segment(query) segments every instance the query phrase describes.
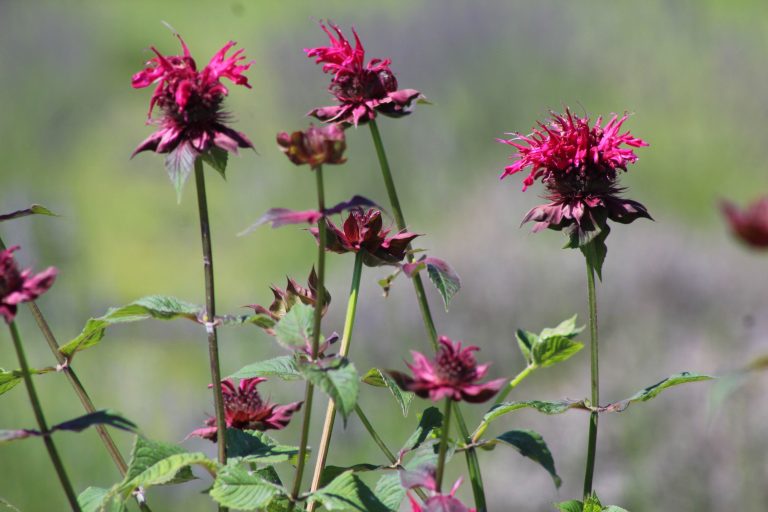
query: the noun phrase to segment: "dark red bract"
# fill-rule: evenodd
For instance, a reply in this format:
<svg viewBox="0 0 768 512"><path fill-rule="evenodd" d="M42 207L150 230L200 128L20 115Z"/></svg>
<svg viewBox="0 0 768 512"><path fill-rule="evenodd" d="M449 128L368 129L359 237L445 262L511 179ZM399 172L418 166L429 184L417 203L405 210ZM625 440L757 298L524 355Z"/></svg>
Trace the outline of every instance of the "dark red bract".
<svg viewBox="0 0 768 512"><path fill-rule="evenodd" d="M482 384L478 383L488 371L489 364L478 365L472 352L479 350L478 346L468 346L463 348L460 340L455 343L445 336L439 336L439 348L434 361L430 360L421 352L412 351L413 363L407 365L413 373L413 377L397 371L389 371L389 373L402 389L413 392L420 397L436 401L446 398L458 401L462 400L473 403L485 402L497 393L504 385L506 379L498 379Z"/></svg>
<svg viewBox="0 0 768 512"><path fill-rule="evenodd" d="M18 308L18 304L34 300L47 291L52 285L56 277L57 271L53 266L33 276L31 269L20 271L12 254L21 247L15 246L0 252L0 314L8 324L13 322Z"/></svg>
<svg viewBox="0 0 768 512"><path fill-rule="evenodd" d="M725 201L722 204L722 210L734 234L744 243L754 248L760 249L764 249L768 248L768 197L764 197L749 205L746 209L739 209L735 204Z"/></svg>
<svg viewBox="0 0 768 512"><path fill-rule="evenodd" d="M268 379L262 378L242 379L237 388L230 379L221 380L221 386L224 403L226 424L227 428L246 430L255 430L282 429L287 426L293 414L301 408L303 402L296 402L286 405L280 405L272 404L262 398L257 389L258 384ZM190 436L200 437L216 442L217 436L216 418L210 418L205 421L205 427L191 432Z"/></svg>
<svg viewBox="0 0 768 512"><path fill-rule="evenodd" d="M145 69L132 76L132 88L142 88L157 84L150 103L149 120L161 126L136 148L133 155L148 150L166 154L179 149L190 149L196 154L204 153L213 147L236 153L239 148L251 148L252 144L245 135L226 126L227 115L222 110L222 101L229 91L220 80L225 77L236 84L251 87L243 74L252 63L239 64L246 59L240 49L227 58L226 54L236 43L230 42L214 55L202 71L198 71L196 63L183 39L177 35L182 45L183 55L164 56L154 47L150 47L156 56L148 61ZM164 112L160 119L153 121L151 116L156 105Z"/></svg>
<svg viewBox="0 0 768 512"><path fill-rule="evenodd" d="M330 46L304 49L308 57L315 58L318 64L323 64L323 72L334 74L329 89L340 105L317 108L308 113L322 121L345 123L355 125L366 122L376 117L377 112L393 117L399 117L409 114L412 102L423 97L419 91L412 89L398 90L397 80L390 68L391 59L371 59L366 65L365 60L365 51L356 31L352 29L355 41L354 47L345 37L338 26L329 22L332 31L322 22L321 27L328 36Z"/></svg>
<svg viewBox="0 0 768 512"><path fill-rule="evenodd" d="M338 124L333 123L320 127L310 126L307 130L290 133L282 132L277 135L277 142L280 148L290 161L297 165L308 165L313 168L324 164L341 164L347 161L343 155L346 145L344 131Z"/></svg>

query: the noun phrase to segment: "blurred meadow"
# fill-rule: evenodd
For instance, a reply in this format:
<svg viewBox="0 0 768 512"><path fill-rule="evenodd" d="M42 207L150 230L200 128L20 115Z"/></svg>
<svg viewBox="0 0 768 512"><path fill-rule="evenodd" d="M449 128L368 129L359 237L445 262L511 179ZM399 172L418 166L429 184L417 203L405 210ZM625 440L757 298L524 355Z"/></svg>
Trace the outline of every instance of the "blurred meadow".
<svg viewBox="0 0 768 512"><path fill-rule="evenodd" d="M590 115L632 112L625 127L651 144L622 179L630 197L645 204L655 219L614 228L598 294L601 337L601 397L614 402L683 369L718 375L768 351L768 256L749 252L728 235L717 204L724 197L743 203L768 192L765 125L768 118L768 4L761 0L695 0L627 2L392 0L385 2L324 1L252 2L0 0L0 138L6 141L0 171L0 212L40 203L61 214L61 218L35 217L0 224L0 234L8 245L23 245L18 257L24 266L60 268L58 282L39 303L62 343L76 336L88 318L147 294L173 295L198 304L205 300L193 183L189 183L179 205L159 157L148 152L129 160L131 150L153 130L144 124L151 91L130 88L130 79L156 47L165 54L177 54L179 44L161 20L178 29L201 66L230 38L256 62L248 74L253 90L232 86L227 103L237 129L247 134L259 150L230 159L226 182L209 172L208 188L214 242L218 310L242 314L244 304L271 302L270 284L284 285L286 274L304 280L316 256L314 241L302 227L261 228L246 237L235 236L271 207L310 208L315 204L314 180L307 169L292 166L275 146L275 133L307 127L310 108L331 103L327 77L301 50L327 42L316 21L327 18L358 29L369 57L391 57L401 87L418 88L434 103L401 120L381 119L380 125L411 231L428 234L417 244L452 263L464 281L447 315L435 290L429 289L439 332L481 346L480 361L493 360L492 376L515 375L524 365L513 338L516 327L537 332L577 312L585 324L587 304L583 260L577 251L560 250L565 239L554 232L533 236L518 224L527 210L540 201L536 189L521 193L521 178L497 179L512 149L493 140L510 131L526 132L550 111L569 107ZM635 512L656 510L764 512L768 503L767 375L754 375L721 405L712 406L713 383L688 384L601 420L595 487L604 501ZM73 364L98 407L116 409L134 421L149 438L179 443L212 412L205 335L192 323L151 321L112 328L100 345L77 356ZM490 427L532 428L546 438L564 483L557 491L544 470L502 446L481 456L491 511L547 511L553 502L580 497L588 416L577 411L551 418L522 410ZM385 300L377 283L388 270L365 268L352 357L361 371L372 365L401 369L410 349L429 349L410 284L401 278ZM23 511L65 510L65 501L41 442L30 440L0 446L0 496ZM348 130L348 164L325 171L329 203L361 194L388 205L366 127ZM94 431L57 434L57 442L78 491L90 485L108 487L120 478ZM538 371L511 395L512 399L584 398L590 393L586 350L564 364ZM271 339L255 327L226 329L220 334L223 374L281 352ZM407 420L380 389L364 388L360 399L392 446L400 446L426 402L416 401ZM384 462L355 418L336 431L330 463ZM62 375L48 374L35 379L51 424L79 415L82 408ZM211 511L203 475L198 482L148 492L154 510ZM325 329L341 331L353 256L329 257L331 304ZM22 386L0 397L0 428L22 428L35 424ZM53 359L24 306L18 320L32 366L49 366ZM274 401L299 400L303 385L263 384ZM17 367L8 334L0 332L0 368ZM299 421L274 436L289 445L298 439ZM450 463L449 481L466 469L459 456ZM189 440L185 447L215 453L212 443ZM133 436L113 433L127 455ZM473 425L487 408L479 405L469 415ZM471 496L467 481L459 494Z"/></svg>

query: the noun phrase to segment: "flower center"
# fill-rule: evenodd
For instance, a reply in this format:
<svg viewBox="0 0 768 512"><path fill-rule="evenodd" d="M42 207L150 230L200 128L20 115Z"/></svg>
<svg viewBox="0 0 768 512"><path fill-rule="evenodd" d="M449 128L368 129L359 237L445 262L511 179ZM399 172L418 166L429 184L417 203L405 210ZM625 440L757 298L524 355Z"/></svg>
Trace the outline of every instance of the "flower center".
<svg viewBox="0 0 768 512"><path fill-rule="evenodd" d="M384 98L388 93L397 90L397 81L391 71L384 69L377 71L364 69L357 73L341 75L334 80L331 86L332 91L340 100L355 101L360 101Z"/></svg>
<svg viewBox="0 0 768 512"><path fill-rule="evenodd" d="M437 365L436 372L439 378L451 384L461 384L474 381L476 373L475 369L476 363L474 358L471 354L467 353L461 355L442 349L437 356Z"/></svg>

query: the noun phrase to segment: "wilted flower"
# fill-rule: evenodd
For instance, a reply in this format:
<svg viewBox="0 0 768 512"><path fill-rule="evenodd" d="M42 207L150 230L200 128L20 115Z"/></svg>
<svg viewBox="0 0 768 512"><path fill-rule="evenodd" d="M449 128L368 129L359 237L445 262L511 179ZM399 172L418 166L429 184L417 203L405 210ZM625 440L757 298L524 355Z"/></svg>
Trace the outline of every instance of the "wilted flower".
<svg viewBox="0 0 768 512"><path fill-rule="evenodd" d="M303 287L296 282L293 278L287 278L287 285L285 291L274 285L270 287L274 296L274 300L268 309L258 305L252 305L248 306L258 313L264 314L270 316L273 320L278 321L298 302L314 307L316 303L318 294L318 277L313 266L308 279L307 287ZM323 313L324 315L331 301L331 296L327 289L324 289L323 306L324 304Z"/></svg>
<svg viewBox="0 0 768 512"><path fill-rule="evenodd" d="M343 226L343 231L337 228L329 218L325 218L327 229L326 249L330 251L340 253L364 251L363 262L369 266L378 266L398 263L404 259L410 242L419 235L405 231L400 232L388 238L389 229L383 229L383 222L381 212L376 209L365 210L361 208L353 208ZM319 228L310 228L310 232L318 239Z"/></svg>
<svg viewBox="0 0 768 512"><path fill-rule="evenodd" d="M475 512L475 509L470 509L454 496L462 482L461 477L457 480L448 494L438 493L435 476L435 467L430 465L423 465L412 471L400 471L401 482L402 486L409 490L416 487L422 487L432 491L432 495L421 504L408 492L408 497L412 508L412 512Z"/></svg>
<svg viewBox="0 0 768 512"><path fill-rule="evenodd" d="M407 364L413 373L413 377L397 371L389 371L389 373L402 389L413 392L418 396L436 401L446 398L458 401L463 400L473 403L485 402L498 392L505 383L505 379L498 379L482 384L476 383L487 374L489 364L478 365L472 352L479 350L478 346L468 346L463 349L460 340L455 343L445 336L440 336L438 340L440 346L434 361L429 360L425 355L416 351L412 351L413 364Z"/></svg>
<svg viewBox="0 0 768 512"><path fill-rule="evenodd" d="M308 57L316 57L316 63L322 63L324 72L334 74L329 89L338 101L339 105L317 108L308 113L322 121L348 123L356 126L375 118L377 112L394 117L407 115L412 102L423 97L419 91L412 89L397 90L398 83L390 68L391 59L372 59L365 65L365 51L355 30L351 29L355 39L355 47L350 43L336 24L328 23L333 31L321 23L321 27L329 38L330 46L304 49Z"/></svg>
<svg viewBox="0 0 768 512"><path fill-rule="evenodd" d="M763 197L748 206L746 209L742 210L732 203L725 201L722 204L722 210L734 234L746 244L755 248L763 249L768 248L768 197Z"/></svg>
<svg viewBox="0 0 768 512"><path fill-rule="evenodd" d="M268 379L262 378L241 379L237 389L231 379L221 380L221 387L225 411L225 419L227 428L246 430L255 430L282 429L287 426L293 414L301 408L303 402L296 402L285 405L272 404L262 398L256 388L258 384ZM216 418L208 418L205 422L206 426L191 432L189 436L201 437L216 442L217 436Z"/></svg>
<svg viewBox="0 0 768 512"><path fill-rule="evenodd" d="M530 174L523 180L523 192L539 177L547 190L546 197L551 203L535 207L527 213L522 223L535 221L534 232L547 228L558 230L567 228L570 234L578 237L579 245L585 244L606 227L608 219L627 224L641 217L651 218L643 204L619 196L623 189L618 186L618 170L626 171L628 164L636 162L637 158L631 147L648 146L646 142L627 133L618 133L627 116L619 118L614 114L604 127L599 116L592 127L588 118L576 116L567 109L564 115L553 113L550 124L541 124L528 136L518 134L515 138L497 141L517 148L518 153L512 157L516 161L504 169L501 179L531 166Z"/></svg>
<svg viewBox="0 0 768 512"><path fill-rule="evenodd" d="M17 264L13 257L13 253L21 247L15 246L0 252L0 313L9 324L13 321L17 312L17 308L20 303L32 301L47 291L52 285L58 272L53 266L33 276L31 269L19 271Z"/></svg>
<svg viewBox="0 0 768 512"><path fill-rule="evenodd" d="M215 147L225 151L237 153L238 148L252 148L252 144L245 135L226 126L224 122L228 120L228 115L222 111L222 101L229 91L220 81L224 77L236 84L251 87L243 74L252 63L241 64L245 59L242 48L227 58L226 53L236 44L231 41L215 54L202 70L198 71L196 63L183 39L177 34L183 50L183 55L164 56L154 47L150 48L157 55L148 61L145 69L132 76L132 88L143 88L157 83L151 101L148 115L151 122L153 107L158 106L162 111L162 117L154 121L161 127L137 147L132 156L143 151L150 150L160 153L174 152L180 159L188 155L195 157Z"/></svg>
<svg viewBox="0 0 768 512"><path fill-rule="evenodd" d="M297 165L306 164L313 168L325 164L341 164L347 161L343 155L346 145L344 131L338 124L333 123L318 128L311 124L307 130L290 133L282 132L277 135L277 143L290 161Z"/></svg>

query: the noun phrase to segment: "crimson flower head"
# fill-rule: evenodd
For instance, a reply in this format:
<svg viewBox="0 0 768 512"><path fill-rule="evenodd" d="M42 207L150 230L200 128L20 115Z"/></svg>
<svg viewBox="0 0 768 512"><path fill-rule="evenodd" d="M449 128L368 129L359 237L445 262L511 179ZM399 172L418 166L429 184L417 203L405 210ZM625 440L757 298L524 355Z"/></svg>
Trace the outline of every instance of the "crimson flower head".
<svg viewBox="0 0 768 512"><path fill-rule="evenodd" d="M202 70L198 70L197 65L183 39L177 34L182 47L183 55L165 56L154 47L150 47L156 56L149 60L143 70L132 76L132 88L143 88L156 85L150 104L148 116L149 122L159 125L158 129L140 144L134 151L132 156L147 150L170 154L166 162L171 173L173 166L185 165L183 179L190 173L188 169L196 157L213 150L237 153L238 148L253 148L252 144L245 135L226 126L229 115L222 110L222 101L229 91L221 81L224 77L235 84L251 87L243 73L250 67L251 63L242 63L245 59L242 48L227 57L228 51L236 44L231 41L218 51ZM156 106L163 112L159 119L152 119L152 112Z"/></svg>
<svg viewBox="0 0 768 512"><path fill-rule="evenodd" d="M413 364L407 364L413 373L413 377L396 371L388 372L402 389L413 392L420 397L436 401L447 398L457 401L462 400L473 403L485 402L497 393L505 383L505 379L498 379L482 384L478 383L487 373L490 364L478 365L472 352L479 350L477 346L462 347L462 341L452 342L447 336L439 336L439 348L435 359L431 360L421 353L412 350Z"/></svg>
<svg viewBox="0 0 768 512"><path fill-rule="evenodd" d="M20 271L12 254L21 247L15 246L0 252L0 314L9 325L14 319L17 312L18 304L34 300L47 291L52 285L58 272L54 267L50 267L42 272L33 275L31 269Z"/></svg>
<svg viewBox="0 0 768 512"><path fill-rule="evenodd" d="M742 210L732 203L725 201L722 204L722 210L734 234L742 241L753 248L764 249L768 248L768 197L763 197L748 206L746 209Z"/></svg>
<svg viewBox="0 0 768 512"><path fill-rule="evenodd" d="M344 131L338 124L333 123L318 128L311 124L307 130L290 133L282 132L277 135L277 143L292 163L299 165L306 164L313 168L326 164L341 164L347 161L343 155L346 145Z"/></svg>
<svg viewBox="0 0 768 512"><path fill-rule="evenodd" d="M448 495L437 492L437 487L435 475L436 471L434 466L428 465L423 465L411 471L401 471L400 475L402 486L409 490L416 487L422 487L431 491L431 495L421 504L408 492L408 496L412 512L475 512L475 509L470 509L454 496L462 482L461 477L457 480Z"/></svg>
<svg viewBox="0 0 768 512"><path fill-rule="evenodd" d="M377 112L393 117L399 117L409 114L411 103L423 97L419 91L412 89L398 89L398 82L390 68L391 60L374 58L365 64L365 50L356 32L353 27L354 47L337 25L329 23L330 29L321 22L320 27L329 36L329 46L303 49L309 58L316 58L316 63L323 64L322 70L333 75L329 89L339 103L339 105L317 108L308 113L322 121L351 124L355 126L375 118Z"/></svg>
<svg viewBox="0 0 768 512"><path fill-rule="evenodd" d="M284 429L288 424L293 414L301 408L303 402L296 402L286 405L280 405L272 404L262 398L257 389L258 384L268 379L262 378L241 379L237 388L230 378L221 381L225 413L226 428L245 430L253 430ZM216 441L217 437L216 418L208 418L205 422L205 427L193 431L189 435Z"/></svg>
<svg viewBox="0 0 768 512"><path fill-rule="evenodd" d="M539 178L547 190L546 197L551 203L535 207L527 213L522 223L534 220L534 233L546 228L557 230L566 229L577 242L574 246L583 246L607 228L607 219L626 224L642 217L651 218L643 204L619 196L623 189L618 186L618 170L627 171L627 165L638 161L632 148L649 145L643 140L635 137L628 132L619 133L628 116L614 116L603 126L602 117L598 117L592 126L588 117L580 117L567 110L564 115L553 113L549 124L540 123L529 135L516 134L515 138L497 140L516 148L515 162L505 168L502 179L530 167L530 173L523 181L523 192Z"/></svg>
<svg viewBox="0 0 768 512"><path fill-rule="evenodd" d="M370 209L366 211L362 208L357 207L350 210L349 215L343 225L343 230L339 229L329 218L325 217L327 238L326 244L327 250L341 254L349 252L357 252L364 251L363 262L369 267L396 264L405 258L408 246L418 235L407 231L403 231L389 237L390 229L383 229L382 213L377 209ZM310 228L310 232L319 240L319 228Z"/></svg>

